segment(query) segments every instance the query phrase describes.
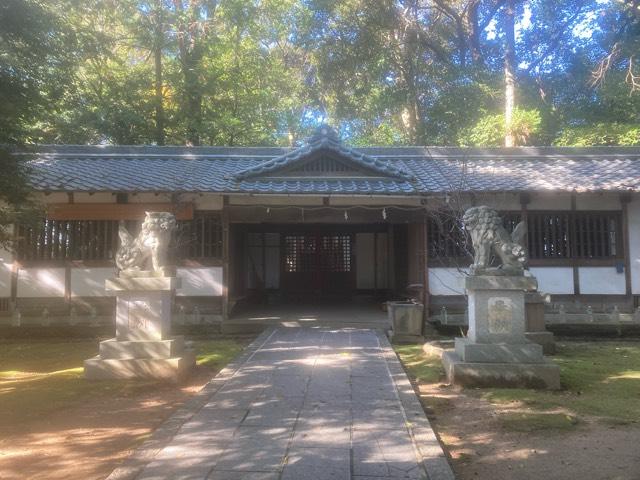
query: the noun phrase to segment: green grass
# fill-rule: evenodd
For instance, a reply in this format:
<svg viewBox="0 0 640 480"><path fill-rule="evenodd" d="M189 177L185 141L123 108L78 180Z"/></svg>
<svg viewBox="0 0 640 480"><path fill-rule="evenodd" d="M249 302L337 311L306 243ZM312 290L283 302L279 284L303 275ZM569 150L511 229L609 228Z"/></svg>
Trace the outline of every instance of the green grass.
<svg viewBox="0 0 640 480"><path fill-rule="evenodd" d="M505 416L502 420L506 427L514 429L569 428L576 423L575 418L582 416L594 417L612 424L622 424L640 421L640 343L608 341L604 342L564 342L557 345L558 353L550 358L560 366L563 390L551 391L520 389L492 388L466 390L470 394L479 396L495 404L521 404L529 408L530 413L519 414L513 417ZM438 383L440 372L440 360L434 357L428 357L422 353L421 345L399 346L394 347L411 375L426 383ZM559 409L567 413L557 413Z"/></svg>
<svg viewBox="0 0 640 480"><path fill-rule="evenodd" d="M97 355L98 345L96 340L60 341L14 341L0 342L0 424L15 423L17 419L28 420L42 416L54 411L72 407L97 397L126 397L135 395L161 385L162 383L150 380L86 381L83 377L83 360ZM197 363L213 373L222 368L238 354L246 344L246 340L220 339L193 342L197 355Z"/></svg>
<svg viewBox="0 0 640 480"><path fill-rule="evenodd" d="M439 357L434 355L426 355L422 349L422 345L401 345L395 344L393 347L404 365L410 376L417 381L423 383L437 383L444 373L441 362Z"/></svg>
<svg viewBox="0 0 640 480"><path fill-rule="evenodd" d="M557 392L520 389L483 389L479 391L482 396L492 402L499 403L518 401L537 410L546 410L556 408L562 408L579 415L593 416L619 423L640 421L640 344L620 342L583 343L567 342L558 345L558 354L551 358L560 366L563 390Z"/></svg>

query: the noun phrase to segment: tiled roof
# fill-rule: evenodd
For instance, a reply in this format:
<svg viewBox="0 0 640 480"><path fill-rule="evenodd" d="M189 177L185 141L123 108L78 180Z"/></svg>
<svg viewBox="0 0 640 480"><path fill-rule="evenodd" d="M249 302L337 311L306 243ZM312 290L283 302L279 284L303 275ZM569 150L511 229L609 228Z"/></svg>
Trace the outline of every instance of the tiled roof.
<svg viewBox="0 0 640 480"><path fill-rule="evenodd" d="M415 179L400 165L396 165L392 162L380 160L365 154L353 148L343 144L334 130L327 126L321 126L316 133L302 146L268 161L241 171L233 176L238 180L273 174L295 166L306 161L317 153L335 154L343 160L370 173L376 173L386 177L391 177L403 180L411 180Z"/></svg>
<svg viewBox="0 0 640 480"><path fill-rule="evenodd" d="M44 191L199 192L316 194L415 195L454 191L543 191L550 190L573 191L640 191L640 148L552 148L468 149L440 147L349 148L336 141L321 139L297 149L228 147L159 147L45 146L37 148L30 163L32 168L31 181L34 189ZM364 175L351 174L338 177L316 175L279 176L280 169L302 161L311 150L316 155L324 150L340 155L368 173Z"/></svg>

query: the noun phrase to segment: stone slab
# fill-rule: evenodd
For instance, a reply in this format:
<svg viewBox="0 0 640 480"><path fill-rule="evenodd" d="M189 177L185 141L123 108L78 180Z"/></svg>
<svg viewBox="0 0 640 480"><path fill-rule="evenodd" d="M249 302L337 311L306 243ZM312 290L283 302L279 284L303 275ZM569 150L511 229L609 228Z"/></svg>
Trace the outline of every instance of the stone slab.
<svg viewBox="0 0 640 480"><path fill-rule="evenodd" d="M558 366L547 360L543 363L526 364L522 363L477 363L463 362L456 353L447 351L443 353L442 361L448 381L453 384L469 387L504 387L546 389L556 390L560 388L560 372Z"/></svg>
<svg viewBox="0 0 640 480"><path fill-rule="evenodd" d="M543 350L541 346L534 343L512 344L493 344L473 343L468 338L455 338L455 350L457 355L465 362L494 363L543 363L545 360L543 356Z"/></svg>
<svg viewBox="0 0 640 480"><path fill-rule="evenodd" d="M556 353L556 347L554 335L552 332L544 331L542 332L525 332L525 338L529 341L537 344L542 346L544 355L552 355Z"/></svg>
<svg viewBox="0 0 640 480"><path fill-rule="evenodd" d="M123 292L116 297L116 339L123 341L162 340L169 337L171 328L172 292L168 291L151 291L147 292Z"/></svg>
<svg viewBox="0 0 640 480"><path fill-rule="evenodd" d="M179 357L184 349L184 339L181 335L170 339L153 341L119 341L115 339L111 339L100 342L99 351L99 356L103 359L141 359L148 358L165 359Z"/></svg>
<svg viewBox="0 0 640 480"><path fill-rule="evenodd" d="M469 275L464 278L464 287L468 290L509 290L532 291L537 289L537 281L534 277L525 275L519 276L512 276L506 275L502 276L496 275Z"/></svg>
<svg viewBox="0 0 640 480"><path fill-rule="evenodd" d="M527 343L524 336L525 330L525 313L524 292L519 290L472 290L468 290L469 322L468 338L474 342L483 343Z"/></svg>
<svg viewBox="0 0 640 480"><path fill-rule="evenodd" d="M171 459L177 453L184 454L190 465L166 462L165 478L180 478L191 465L214 465L207 479L296 479L353 478L355 462L359 462L358 471L364 474L383 474L388 478L409 478L437 480L453 480L453 475L437 438L394 351L382 331L356 330L281 328L264 337L260 345L244 357L244 363L216 389L168 442L145 463ZM137 462L135 475L145 475L145 467ZM357 440L358 457L352 455L353 438ZM208 457L207 448L212 452L209 459L199 459L200 453ZM303 370L290 370L290 366L305 366ZM370 461L375 463L374 468L367 468ZM222 454L216 449L224 446Z"/></svg>
<svg viewBox="0 0 640 480"><path fill-rule="evenodd" d="M177 382L185 377L195 365L195 353L187 351L181 357L164 359L103 359L98 356L84 361L84 374L85 378L92 380L148 378Z"/></svg>
<svg viewBox="0 0 640 480"><path fill-rule="evenodd" d="M161 291L170 291L175 290L181 287L181 278L177 277L144 277L128 278L118 277L105 280L105 290L113 295L117 295L123 292L138 292Z"/></svg>

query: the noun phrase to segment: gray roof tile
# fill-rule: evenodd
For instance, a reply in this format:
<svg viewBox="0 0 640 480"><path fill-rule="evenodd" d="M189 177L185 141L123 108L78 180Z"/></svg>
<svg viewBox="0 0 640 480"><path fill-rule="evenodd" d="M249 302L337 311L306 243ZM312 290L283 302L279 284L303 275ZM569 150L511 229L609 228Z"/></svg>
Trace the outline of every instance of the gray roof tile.
<svg viewBox="0 0 640 480"><path fill-rule="evenodd" d="M23 155L31 155L31 183L34 189L45 191L109 191L138 192L181 191L235 193L407 194L425 194L452 191L640 191L640 148L549 148L469 149L437 147L349 148L333 140L310 142L315 148L285 149L281 148L163 147L43 146ZM321 152L323 148L343 156L373 175L366 176L326 177L276 177L282 166L301 161L308 152Z"/></svg>

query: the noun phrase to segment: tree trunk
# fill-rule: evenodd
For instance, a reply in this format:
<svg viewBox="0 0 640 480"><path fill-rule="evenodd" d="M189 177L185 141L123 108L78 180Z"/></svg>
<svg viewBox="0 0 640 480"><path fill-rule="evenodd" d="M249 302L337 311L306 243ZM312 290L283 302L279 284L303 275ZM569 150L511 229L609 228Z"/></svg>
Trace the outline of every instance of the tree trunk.
<svg viewBox="0 0 640 480"><path fill-rule="evenodd" d="M191 5L187 21L181 20L178 26L178 46L180 62L184 81L184 104L186 129L186 144L196 146L200 145L200 133L202 122L202 95L199 77L199 70L202 53L198 31L198 26L200 10L197 5ZM182 15L184 11L182 0L173 0L176 11Z"/></svg>
<svg viewBox="0 0 640 480"><path fill-rule="evenodd" d="M515 11L514 0L507 0L505 14L505 45L504 62L505 84L505 126L506 130L505 139L505 147L512 147L516 146L516 141L513 129L513 114L515 106L515 21Z"/></svg>
<svg viewBox="0 0 640 480"><path fill-rule="evenodd" d="M163 101L163 80L162 57L162 51L164 43L163 18L162 13L162 1L156 2L156 20L155 31L154 54L155 78L155 107L156 139L157 145L165 145L165 140L164 112Z"/></svg>

